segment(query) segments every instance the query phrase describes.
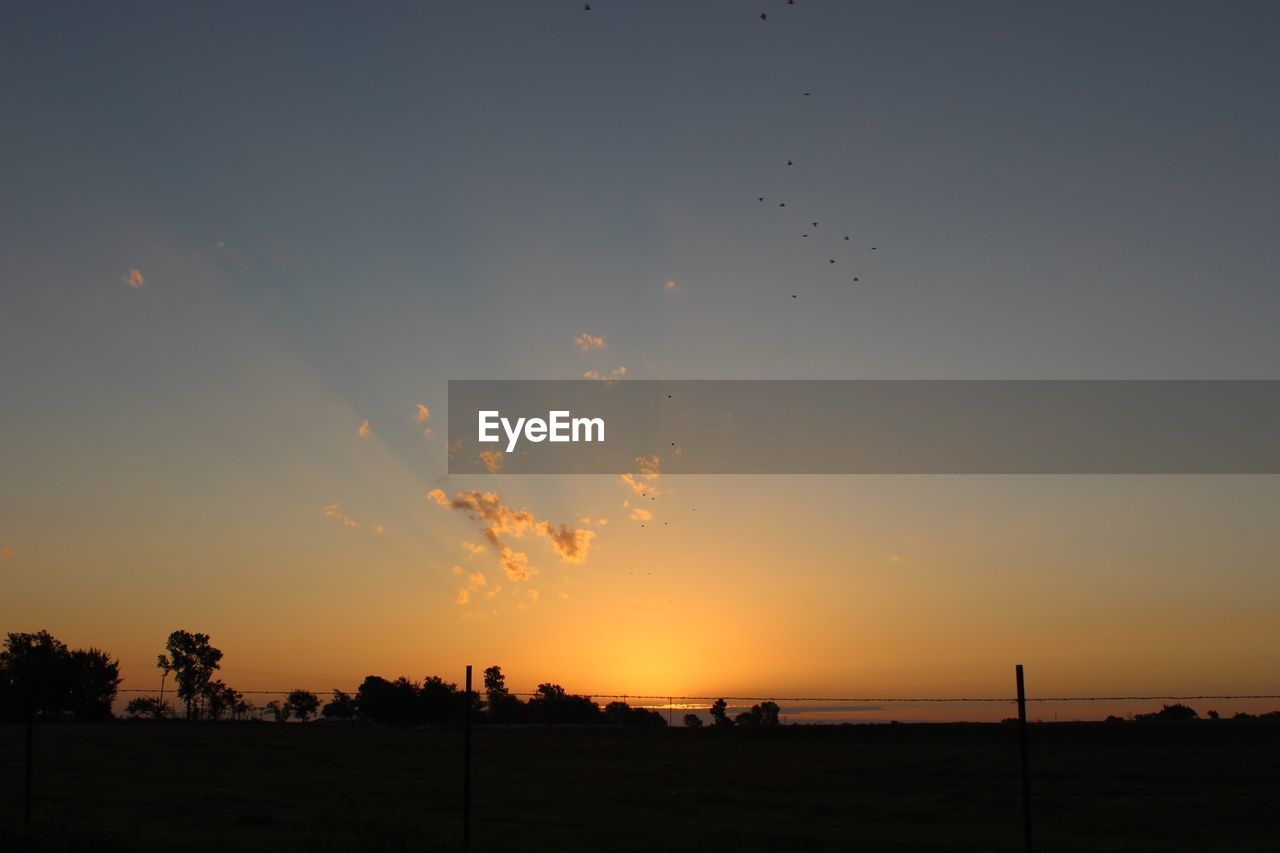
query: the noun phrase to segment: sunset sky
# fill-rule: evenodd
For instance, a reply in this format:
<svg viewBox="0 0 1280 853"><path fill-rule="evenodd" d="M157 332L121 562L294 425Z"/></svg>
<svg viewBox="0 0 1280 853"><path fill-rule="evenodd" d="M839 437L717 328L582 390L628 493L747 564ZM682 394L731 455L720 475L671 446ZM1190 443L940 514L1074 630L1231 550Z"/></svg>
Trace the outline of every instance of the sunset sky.
<svg viewBox="0 0 1280 853"><path fill-rule="evenodd" d="M449 379L1101 378L1279 378L1280 152L1280 7L1273 3L980 4L749 0L742 2L489 1L398 4L102 3L10 6L0 41L0 631L40 630L120 657L128 689L159 686L153 663L171 629L205 630L226 653L222 678L237 689L351 688L366 674L461 677L464 664L501 664L518 691L551 679L571 690L672 695L895 696L1009 695L1014 663L1025 663L1033 695L1276 693L1280 481L1273 477L668 477L640 481L656 501L613 476L446 476L446 384ZM441 505L478 489L532 518L492 540L468 512ZM543 521L591 533L571 555L536 527Z"/></svg>

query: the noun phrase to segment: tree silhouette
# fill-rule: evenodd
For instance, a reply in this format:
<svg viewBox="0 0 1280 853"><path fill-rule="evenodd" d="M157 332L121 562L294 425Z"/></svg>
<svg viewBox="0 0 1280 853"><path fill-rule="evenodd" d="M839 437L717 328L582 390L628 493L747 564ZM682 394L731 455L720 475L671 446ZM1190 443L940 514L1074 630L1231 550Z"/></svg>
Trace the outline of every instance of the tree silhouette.
<svg viewBox="0 0 1280 853"><path fill-rule="evenodd" d="M353 719L356 715L356 701L350 694L334 689L332 700L324 705L321 711L322 716L328 719Z"/></svg>
<svg viewBox="0 0 1280 853"><path fill-rule="evenodd" d="M264 706L265 711L271 714L275 722L282 723L287 721L291 713L291 709L287 702L283 702L273 699Z"/></svg>
<svg viewBox="0 0 1280 853"><path fill-rule="evenodd" d="M315 693L301 689L297 689L290 692L286 698L285 703L290 715L301 720L306 721L317 712L320 706L320 700Z"/></svg>
<svg viewBox="0 0 1280 853"><path fill-rule="evenodd" d="M632 727L638 726L655 727L665 727L668 723L661 713L649 708L634 708L622 701L616 701L608 704L603 711L608 723Z"/></svg>
<svg viewBox="0 0 1280 853"><path fill-rule="evenodd" d="M186 714L189 719L199 719L201 710L200 704L204 698L213 673L218 669L223 652L211 645L209 635L201 633L191 633L184 630L176 630L170 634L166 642L169 661L175 676L178 696L186 704Z"/></svg>
<svg viewBox="0 0 1280 853"><path fill-rule="evenodd" d="M690 728L701 728L704 724L702 719L697 714L691 713L684 714L683 722L685 727Z"/></svg>
<svg viewBox="0 0 1280 853"><path fill-rule="evenodd" d="M125 710L127 715L132 718L141 718L162 719L169 715L169 711L162 701L155 697L136 697L127 704Z"/></svg>
<svg viewBox="0 0 1280 853"><path fill-rule="evenodd" d="M721 698L715 701L710 708L710 713L713 720L713 725L720 727L731 726L735 723L728 717L727 710L727 703L725 699Z"/></svg>
<svg viewBox="0 0 1280 853"><path fill-rule="evenodd" d="M1198 719L1198 714L1194 709L1181 703L1165 704L1160 711L1135 715L1134 719L1141 721L1170 721Z"/></svg>
<svg viewBox="0 0 1280 853"><path fill-rule="evenodd" d="M157 658L156 666L162 671L162 677L160 689L159 702L163 707L164 699L165 682L168 676L172 671L172 665L168 657L161 653Z"/></svg>
<svg viewBox="0 0 1280 853"><path fill-rule="evenodd" d="M0 656L0 682L5 686L0 694L9 697L4 701L10 707L0 707L0 712L51 715L68 715L84 720L109 718L120 680L118 663L104 652L93 648L73 651L46 631L34 633L9 633Z"/></svg>

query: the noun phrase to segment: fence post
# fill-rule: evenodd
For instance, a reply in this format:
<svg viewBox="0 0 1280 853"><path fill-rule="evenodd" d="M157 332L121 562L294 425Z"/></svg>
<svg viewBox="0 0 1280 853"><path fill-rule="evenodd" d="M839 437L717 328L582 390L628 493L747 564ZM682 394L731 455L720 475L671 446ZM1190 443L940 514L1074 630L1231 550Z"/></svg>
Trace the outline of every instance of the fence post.
<svg viewBox="0 0 1280 853"><path fill-rule="evenodd" d="M463 852L470 850L470 828L471 748L472 687L472 666L467 664L465 672L465 693L466 703L464 717L464 756L463 779Z"/></svg>
<svg viewBox="0 0 1280 853"><path fill-rule="evenodd" d="M1032 835L1031 802L1028 735L1023 665L1019 664L1016 667L1016 679L1019 726L1024 842L1025 853L1033 853Z"/></svg>
<svg viewBox="0 0 1280 853"><path fill-rule="evenodd" d="M31 823L33 792L33 750L34 728L34 708L28 709L26 724L25 769L24 818L24 826L29 829Z"/></svg>

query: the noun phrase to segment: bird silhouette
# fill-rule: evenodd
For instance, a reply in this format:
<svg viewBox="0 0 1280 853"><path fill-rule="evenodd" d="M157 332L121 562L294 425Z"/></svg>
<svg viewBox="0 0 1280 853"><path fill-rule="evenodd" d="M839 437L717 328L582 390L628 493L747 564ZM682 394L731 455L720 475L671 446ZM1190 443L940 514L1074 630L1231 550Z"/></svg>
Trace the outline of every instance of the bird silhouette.
<svg viewBox="0 0 1280 853"><path fill-rule="evenodd" d="M761 202L765 201L765 197L758 197L758 201Z"/></svg>
<svg viewBox="0 0 1280 853"><path fill-rule="evenodd" d="M584 11L591 11L591 5L589 4L584 4Z"/></svg>
<svg viewBox="0 0 1280 853"><path fill-rule="evenodd" d="M767 21L768 19L768 15L763 13L759 16L761 21Z"/></svg>
<svg viewBox="0 0 1280 853"><path fill-rule="evenodd" d="M793 161L789 160L787 162L788 167L789 166L793 165Z"/></svg>
<svg viewBox="0 0 1280 853"><path fill-rule="evenodd" d="M844 240L847 241L850 239L847 235L845 237L844 235Z"/></svg>
<svg viewBox="0 0 1280 853"><path fill-rule="evenodd" d="M817 226L818 228L819 223L815 221L815 222L812 223L812 226L816 228Z"/></svg>
<svg viewBox="0 0 1280 853"><path fill-rule="evenodd" d="M835 260L833 259L829 259L829 263L832 264L836 263L835 262Z"/></svg>

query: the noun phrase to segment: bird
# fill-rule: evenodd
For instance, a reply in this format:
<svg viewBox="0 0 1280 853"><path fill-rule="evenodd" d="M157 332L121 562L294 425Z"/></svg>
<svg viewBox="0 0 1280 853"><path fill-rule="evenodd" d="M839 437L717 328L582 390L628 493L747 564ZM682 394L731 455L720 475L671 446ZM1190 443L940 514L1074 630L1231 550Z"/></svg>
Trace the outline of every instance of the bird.
<svg viewBox="0 0 1280 853"><path fill-rule="evenodd" d="M796 294L792 294L792 298L795 299L797 298L797 296Z"/></svg>
<svg viewBox="0 0 1280 853"><path fill-rule="evenodd" d="M806 96L811 96L811 93L809 92L804 92L803 95Z"/></svg>
<svg viewBox="0 0 1280 853"><path fill-rule="evenodd" d="M765 197L758 197L758 201L761 202L765 201Z"/></svg>
<svg viewBox="0 0 1280 853"><path fill-rule="evenodd" d="M784 207L786 206L785 203L780 203L779 207Z"/></svg>
<svg viewBox="0 0 1280 853"><path fill-rule="evenodd" d="M858 282L859 280L859 278L855 276L853 279L854 282Z"/></svg>
<svg viewBox="0 0 1280 853"><path fill-rule="evenodd" d="M812 225L814 228L818 227L819 222L813 222Z"/></svg>
<svg viewBox="0 0 1280 853"><path fill-rule="evenodd" d="M591 5L589 4L584 4L584 11L591 11Z"/></svg>
<svg viewBox="0 0 1280 853"><path fill-rule="evenodd" d="M847 235L842 238L846 241L848 241L850 239Z"/></svg>
<svg viewBox="0 0 1280 853"><path fill-rule="evenodd" d="M789 160L787 162L788 167L789 166L793 165L793 161Z"/></svg>
<svg viewBox="0 0 1280 853"><path fill-rule="evenodd" d="M835 262L835 260L833 259L829 259L829 263L832 264L836 263Z"/></svg>
<svg viewBox="0 0 1280 853"><path fill-rule="evenodd" d="M802 234L802 237L806 238L810 235L806 234Z"/></svg>
<svg viewBox="0 0 1280 853"><path fill-rule="evenodd" d="M763 13L759 16L761 21L767 21L768 19L768 15Z"/></svg>
<svg viewBox="0 0 1280 853"><path fill-rule="evenodd" d="M872 245L871 250L876 250L876 247Z"/></svg>

